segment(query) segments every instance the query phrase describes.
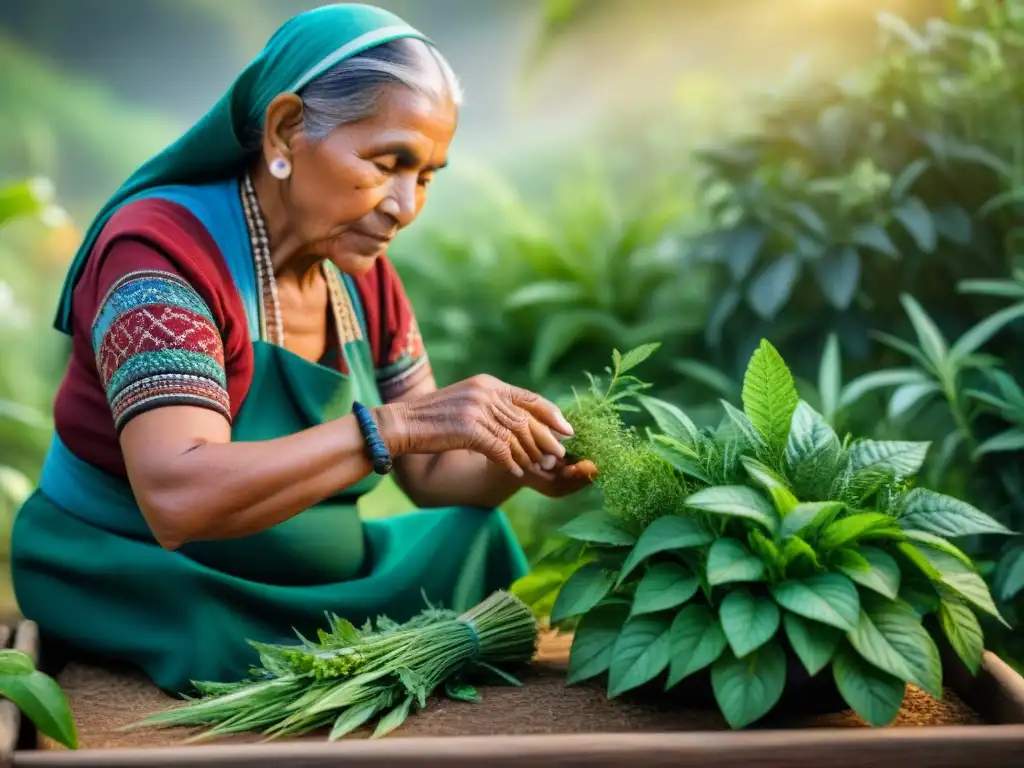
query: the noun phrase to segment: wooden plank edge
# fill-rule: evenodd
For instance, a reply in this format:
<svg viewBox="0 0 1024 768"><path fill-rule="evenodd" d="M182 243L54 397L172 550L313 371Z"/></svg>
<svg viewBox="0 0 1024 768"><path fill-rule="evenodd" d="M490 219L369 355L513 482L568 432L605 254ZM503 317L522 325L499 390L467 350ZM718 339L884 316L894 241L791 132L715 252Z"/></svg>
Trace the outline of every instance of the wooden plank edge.
<svg viewBox="0 0 1024 768"><path fill-rule="evenodd" d="M465 766L582 766L601 768L628 764L650 766L698 765L702 768L766 768L785 764L789 768L876 768L881 765L916 764L937 768L1003 768L1010 765L1024 765L1024 726L945 726L929 728L879 729L817 729L805 731L753 731L722 733L697 732L674 734L645 733L520 736L393 738L378 741L354 740L201 747L102 749L73 752L20 752L15 755L14 768L168 768L172 766L232 766L312 768L341 765L351 768Z"/></svg>
<svg viewBox="0 0 1024 768"><path fill-rule="evenodd" d="M977 675L972 675L963 662L950 651L943 649L944 665L948 682L961 698L988 722L994 725L1024 725L1024 678L998 656L990 651L985 651Z"/></svg>

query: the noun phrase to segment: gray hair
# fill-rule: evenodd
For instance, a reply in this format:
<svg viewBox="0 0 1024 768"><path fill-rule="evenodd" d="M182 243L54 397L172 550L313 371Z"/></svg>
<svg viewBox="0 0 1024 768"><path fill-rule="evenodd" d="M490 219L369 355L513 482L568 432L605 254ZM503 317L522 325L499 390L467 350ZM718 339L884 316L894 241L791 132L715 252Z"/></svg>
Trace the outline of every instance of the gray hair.
<svg viewBox="0 0 1024 768"><path fill-rule="evenodd" d="M457 78L449 63L433 46L415 38L400 38L369 49L337 64L311 82L300 91L304 107L304 125L307 136L314 141L322 140L337 126L362 120L374 115L378 110L381 90L388 85L403 85L432 99L451 98L457 106L462 103L463 93Z"/></svg>

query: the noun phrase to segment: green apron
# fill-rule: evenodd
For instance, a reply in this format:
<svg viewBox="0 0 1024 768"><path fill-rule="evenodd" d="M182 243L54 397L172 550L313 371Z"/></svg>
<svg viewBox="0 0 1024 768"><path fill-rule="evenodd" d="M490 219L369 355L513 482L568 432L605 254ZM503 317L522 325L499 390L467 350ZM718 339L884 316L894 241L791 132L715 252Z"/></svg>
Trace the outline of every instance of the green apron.
<svg viewBox="0 0 1024 768"><path fill-rule="evenodd" d="M403 621L425 607L424 598L461 611L527 573L527 561L502 511L455 507L424 510L382 520L361 521L355 504L360 496L374 488L381 478L373 474L345 492L259 534L228 540L192 543L177 551L166 551L154 541L127 483L80 460L55 435L39 487L18 512L12 538L12 565L15 594L24 615L38 623L44 635L78 651L138 666L160 687L171 692L188 692L192 680L234 681L245 677L258 658L246 641L295 642L294 630L314 635L330 610L358 624L379 614ZM266 440L295 433L349 412L354 398L368 405L380 404L368 345L362 339L345 345L349 376L302 358L282 348L256 340L253 384L232 427L233 441ZM354 304L359 298L346 280ZM245 296L251 286L238 286Z"/></svg>

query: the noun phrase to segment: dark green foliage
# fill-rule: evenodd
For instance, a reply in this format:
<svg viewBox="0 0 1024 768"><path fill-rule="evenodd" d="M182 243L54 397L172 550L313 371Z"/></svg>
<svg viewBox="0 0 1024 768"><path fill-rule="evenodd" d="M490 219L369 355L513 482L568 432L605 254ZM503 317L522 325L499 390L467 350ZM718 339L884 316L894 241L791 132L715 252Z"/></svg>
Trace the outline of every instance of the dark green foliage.
<svg viewBox="0 0 1024 768"><path fill-rule="evenodd" d="M914 485L930 446L921 442L840 438L821 415L798 397L793 377L776 349L763 339L748 365L743 387L743 411L723 402L727 414L718 430L699 430L680 409L642 394L643 383L624 374L620 361L634 362L637 356L615 354L607 389L593 378L590 393L579 401L573 453L597 463L606 508L562 530L583 547L585 564L563 586L552 621L581 616L570 661L570 682L608 672L608 696L616 696L667 674L666 688L685 683L687 676L710 665L715 698L730 725L739 728L755 722L774 708L786 687L787 649L814 675L829 669L843 698L871 725L885 725L896 715L907 681L941 698L942 670L937 643L923 622L932 613L942 634L971 671L979 667L985 639L976 611L1003 620L973 561L947 538L1011 532L966 502ZM647 407L662 431L645 444L657 447L656 462L638 461L645 443L617 417L635 401ZM629 606L628 616L610 612L612 605Z"/></svg>

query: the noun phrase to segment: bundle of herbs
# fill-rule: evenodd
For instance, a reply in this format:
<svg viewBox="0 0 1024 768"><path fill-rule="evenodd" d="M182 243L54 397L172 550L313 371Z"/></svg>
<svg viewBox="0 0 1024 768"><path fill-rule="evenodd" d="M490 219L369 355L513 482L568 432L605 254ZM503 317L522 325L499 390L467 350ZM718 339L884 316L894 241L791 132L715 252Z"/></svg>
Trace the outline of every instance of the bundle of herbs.
<svg viewBox="0 0 1024 768"><path fill-rule="evenodd" d="M431 606L406 623L398 624L383 616L359 629L337 616L328 616L331 631L319 630L317 644L299 635L300 645L253 644L263 666L253 670L251 678L237 683L194 683L201 696L183 705L148 717L134 727L200 727L206 729L190 741L255 730L271 738L300 735L331 726L329 740L339 739L378 718L371 738L379 738L399 727L412 712L425 708L427 699L440 685L451 699L479 702L480 698L470 681L484 677L519 686L518 680L494 665L530 662L536 650L537 626L529 607L508 592L497 592L464 614Z"/></svg>
<svg viewBox="0 0 1024 768"><path fill-rule="evenodd" d="M724 401L725 416L717 428L699 428L677 406L645 395L646 385L629 373L657 348L653 344L613 358L607 383L595 377L567 414L577 433L568 450L596 462L605 508L574 519L561 530L580 547L581 565L560 588L551 615L553 623L576 622L568 675L569 685L606 674L611 698L659 679L670 690L705 670L716 701L731 727L740 728L759 720L778 704L787 685L789 658L796 658L812 678L830 671L839 694L868 724L888 725L898 713L909 681L937 698L942 696L942 668L937 641L940 631L972 673L979 669L985 644L977 611L1002 621L986 585L967 555L948 540L961 536L1011 533L999 522L965 502L913 485L929 447L928 443L841 439L821 415L799 398L792 375L776 350L764 340L751 358L742 388L743 411ZM623 424L623 410L648 410L660 430L643 438Z"/></svg>

